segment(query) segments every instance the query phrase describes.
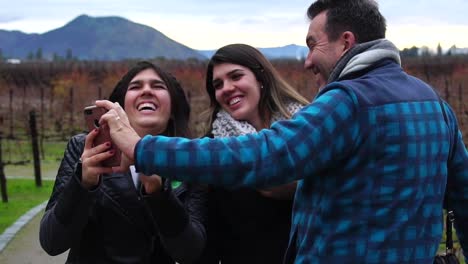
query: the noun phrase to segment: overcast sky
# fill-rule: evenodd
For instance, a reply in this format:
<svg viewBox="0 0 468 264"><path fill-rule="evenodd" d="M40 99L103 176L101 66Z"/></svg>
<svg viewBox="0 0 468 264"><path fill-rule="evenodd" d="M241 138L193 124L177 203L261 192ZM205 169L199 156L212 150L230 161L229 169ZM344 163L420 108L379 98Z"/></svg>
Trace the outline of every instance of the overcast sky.
<svg viewBox="0 0 468 264"><path fill-rule="evenodd" d="M312 1L302 0L150 0L6 0L0 0L0 29L9 30L18 30L28 33L43 33L62 26L81 14L93 16L120 16L135 22L153 27L172 39L195 49L216 49L229 43L245 43L258 47L275 47L290 44L305 45L305 36L308 26L308 21L305 14L308 7ZM407 47L427 45L434 50L439 42L445 50L454 44L458 47L468 47L468 0L378 0L382 14L387 18L387 38L394 42L400 49Z"/></svg>

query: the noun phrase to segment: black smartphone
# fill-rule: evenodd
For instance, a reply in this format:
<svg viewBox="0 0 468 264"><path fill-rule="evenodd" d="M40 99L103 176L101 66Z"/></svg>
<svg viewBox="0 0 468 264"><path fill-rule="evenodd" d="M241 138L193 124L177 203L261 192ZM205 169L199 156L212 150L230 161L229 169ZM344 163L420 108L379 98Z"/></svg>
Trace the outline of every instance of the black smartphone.
<svg viewBox="0 0 468 264"><path fill-rule="evenodd" d="M115 154L111 157L103 161L101 165L108 167L116 167L120 165L121 152L114 144L111 138L109 128L107 125L103 126L100 126L99 121L102 115L104 115L107 111L105 108L94 106L88 106L84 108L84 115L85 121L88 131L92 131L97 128L100 132L94 140L93 145L94 146L107 142L111 142L111 146L109 150L114 150Z"/></svg>

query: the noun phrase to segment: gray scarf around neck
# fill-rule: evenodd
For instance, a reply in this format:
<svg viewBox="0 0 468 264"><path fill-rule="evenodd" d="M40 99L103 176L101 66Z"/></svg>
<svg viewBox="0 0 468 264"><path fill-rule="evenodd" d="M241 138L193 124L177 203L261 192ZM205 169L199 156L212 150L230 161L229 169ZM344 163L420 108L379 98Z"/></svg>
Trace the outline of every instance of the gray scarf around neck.
<svg viewBox="0 0 468 264"><path fill-rule="evenodd" d="M344 75L362 70L383 59L392 59L401 66L401 63L399 51L393 43L386 39L379 39L373 41L357 44L346 53L339 59L329 77L328 82L329 83L339 80Z"/></svg>
<svg viewBox="0 0 468 264"><path fill-rule="evenodd" d="M252 125L246 121L240 121L236 120L226 111L221 109L217 114L212 126L212 134L216 137L223 137L236 136L254 133L257 133L256 129ZM289 103L287 106L287 111L293 115L303 107L300 103ZM271 118L271 123L281 120L287 119L280 112L274 112Z"/></svg>

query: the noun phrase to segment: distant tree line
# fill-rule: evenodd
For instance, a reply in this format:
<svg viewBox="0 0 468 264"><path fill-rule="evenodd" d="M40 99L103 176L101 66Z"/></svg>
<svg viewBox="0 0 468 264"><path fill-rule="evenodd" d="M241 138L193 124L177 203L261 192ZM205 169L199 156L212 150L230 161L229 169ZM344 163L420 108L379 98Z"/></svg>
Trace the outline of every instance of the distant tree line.
<svg viewBox="0 0 468 264"><path fill-rule="evenodd" d="M50 61L54 62L67 61L75 61L80 60L75 56L73 56L73 54L72 49L69 48L66 50L64 55L60 55L59 53L55 52L52 54L52 58L46 58L44 57L42 48L38 48L35 52L31 51L30 51L26 57L27 62L28 61Z"/></svg>
<svg viewBox="0 0 468 264"><path fill-rule="evenodd" d="M443 56L463 55L462 54L468 55L468 50L464 49L459 49L455 46L457 45L452 45L448 50L444 52L440 43L439 43L435 51L431 51L429 47L425 46L419 47L414 46L410 48L405 48L399 52L402 57L419 57L438 56L440 57Z"/></svg>
<svg viewBox="0 0 468 264"><path fill-rule="evenodd" d="M402 50L400 52L401 57L419 57L442 56L468 55L468 48L461 49L453 45L445 51L442 48L441 44L439 43L435 51L431 50L428 46L424 46L418 47L414 46L410 48L405 48ZM60 62L81 61L76 55L75 57L71 48L69 48L62 54L56 52L52 53L52 56L44 56L43 49L39 47L37 50L29 52L26 57L26 61L35 62ZM14 59L4 54L0 47L0 62L4 62L8 59ZM164 60L164 58L153 58L159 60Z"/></svg>

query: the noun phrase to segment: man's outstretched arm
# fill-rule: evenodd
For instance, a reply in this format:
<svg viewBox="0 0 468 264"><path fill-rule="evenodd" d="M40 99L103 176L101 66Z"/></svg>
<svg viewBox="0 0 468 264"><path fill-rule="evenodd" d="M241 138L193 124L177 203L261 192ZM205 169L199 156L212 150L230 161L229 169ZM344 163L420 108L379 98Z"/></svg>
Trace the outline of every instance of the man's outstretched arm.
<svg viewBox="0 0 468 264"><path fill-rule="evenodd" d="M331 165L332 162L338 160L353 148L357 141L359 125L356 119L356 101L351 94L341 89L337 89L327 92L319 97L311 104L305 107L291 119L274 123L270 129L265 129L256 134L252 134L236 137L215 139L207 138L192 140L179 138L156 136L146 136L136 145L134 154L136 168L144 173L156 173L161 176L179 180L235 187L239 186L266 187L278 185L301 179Z"/></svg>

